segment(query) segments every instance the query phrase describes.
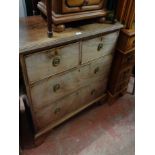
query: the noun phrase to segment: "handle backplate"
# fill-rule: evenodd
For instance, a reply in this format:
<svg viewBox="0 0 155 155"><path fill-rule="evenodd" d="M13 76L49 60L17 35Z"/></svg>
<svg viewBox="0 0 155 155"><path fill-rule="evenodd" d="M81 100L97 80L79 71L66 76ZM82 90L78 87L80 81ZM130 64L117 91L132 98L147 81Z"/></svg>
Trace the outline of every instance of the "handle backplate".
<svg viewBox="0 0 155 155"><path fill-rule="evenodd" d="M58 66L60 63L60 56L56 56L53 58L53 62L52 62L54 67Z"/></svg>

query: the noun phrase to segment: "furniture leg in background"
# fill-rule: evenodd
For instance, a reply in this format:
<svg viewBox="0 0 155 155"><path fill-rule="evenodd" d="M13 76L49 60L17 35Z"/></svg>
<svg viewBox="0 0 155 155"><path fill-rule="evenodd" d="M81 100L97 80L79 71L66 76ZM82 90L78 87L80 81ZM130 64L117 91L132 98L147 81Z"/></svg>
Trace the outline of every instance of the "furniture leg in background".
<svg viewBox="0 0 155 155"><path fill-rule="evenodd" d="M109 100L112 100L120 96L120 95L124 95L127 91L128 86L133 68L135 61L135 47L134 49L135 43L135 34L134 30L124 29L122 29L120 33L120 35L117 44L115 55L113 62L109 83L108 90L109 96Z"/></svg>
<svg viewBox="0 0 155 155"><path fill-rule="evenodd" d="M20 95L19 100L19 123L20 131L19 129L20 143L20 152L22 155L22 149L26 148L30 148L34 147L33 140L34 139L33 136L33 126L31 118L31 114L30 113L28 99L26 95L25 94L21 94L23 95Z"/></svg>
<svg viewBox="0 0 155 155"><path fill-rule="evenodd" d="M53 35L52 28L52 11L51 13L52 7L52 0L46 0L46 6L47 16L47 20L48 32L48 36L50 39Z"/></svg>

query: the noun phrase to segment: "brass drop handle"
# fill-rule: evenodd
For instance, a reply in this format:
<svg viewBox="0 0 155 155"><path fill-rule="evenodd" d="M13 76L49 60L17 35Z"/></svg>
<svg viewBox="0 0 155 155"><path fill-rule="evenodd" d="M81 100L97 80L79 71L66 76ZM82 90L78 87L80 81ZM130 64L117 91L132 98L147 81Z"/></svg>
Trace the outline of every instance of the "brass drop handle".
<svg viewBox="0 0 155 155"><path fill-rule="evenodd" d="M60 109L59 107L55 109L54 113L57 114L61 111L61 107Z"/></svg>
<svg viewBox="0 0 155 155"><path fill-rule="evenodd" d="M103 43L99 43L97 50L100 51L103 47Z"/></svg>
<svg viewBox="0 0 155 155"><path fill-rule="evenodd" d="M94 71L95 75L98 71L99 73L99 67L96 67Z"/></svg>
<svg viewBox="0 0 155 155"><path fill-rule="evenodd" d="M91 95L94 95L96 91L94 88L91 92Z"/></svg>
<svg viewBox="0 0 155 155"><path fill-rule="evenodd" d="M59 90L60 88L60 84L55 84L53 87L53 91L55 92Z"/></svg>
<svg viewBox="0 0 155 155"><path fill-rule="evenodd" d="M54 67L58 66L60 63L60 56L56 56L53 58L53 62L52 62Z"/></svg>

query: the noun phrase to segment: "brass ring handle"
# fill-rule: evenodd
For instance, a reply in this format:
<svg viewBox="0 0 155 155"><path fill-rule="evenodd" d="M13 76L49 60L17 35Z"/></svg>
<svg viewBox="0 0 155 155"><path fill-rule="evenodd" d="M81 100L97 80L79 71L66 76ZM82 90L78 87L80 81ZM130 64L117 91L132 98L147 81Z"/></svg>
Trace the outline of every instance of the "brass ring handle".
<svg viewBox="0 0 155 155"><path fill-rule="evenodd" d="M95 75L98 71L99 73L99 67L96 67L94 71Z"/></svg>
<svg viewBox="0 0 155 155"><path fill-rule="evenodd" d="M99 43L97 50L100 51L103 47L103 43Z"/></svg>
<svg viewBox="0 0 155 155"><path fill-rule="evenodd" d="M55 56L53 59L53 66L55 66L55 67L59 65L60 63L60 56Z"/></svg>
<svg viewBox="0 0 155 155"><path fill-rule="evenodd" d="M61 111L61 107L60 109L59 107L55 109L54 113L57 114Z"/></svg>
<svg viewBox="0 0 155 155"><path fill-rule="evenodd" d="M60 88L60 84L55 84L53 87L53 91L55 92L59 90Z"/></svg>

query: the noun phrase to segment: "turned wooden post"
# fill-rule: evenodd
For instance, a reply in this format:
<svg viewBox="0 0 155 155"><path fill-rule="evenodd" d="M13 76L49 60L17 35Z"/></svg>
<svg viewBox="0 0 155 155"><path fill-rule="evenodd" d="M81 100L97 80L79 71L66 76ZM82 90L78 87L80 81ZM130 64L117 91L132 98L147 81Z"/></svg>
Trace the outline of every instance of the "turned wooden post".
<svg viewBox="0 0 155 155"><path fill-rule="evenodd" d="M48 36L50 39L53 35L52 28L52 0L46 0L46 4L47 18L47 22L48 32Z"/></svg>

